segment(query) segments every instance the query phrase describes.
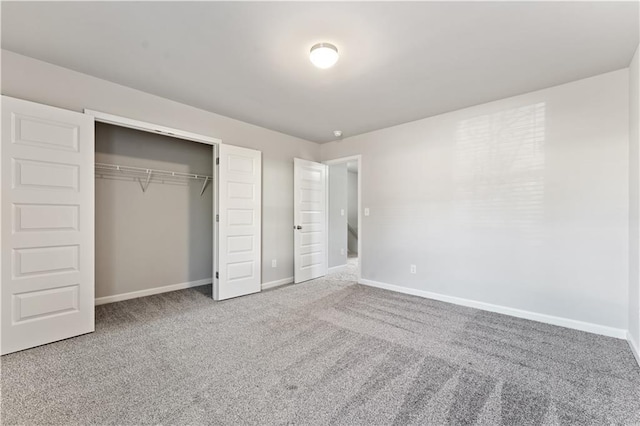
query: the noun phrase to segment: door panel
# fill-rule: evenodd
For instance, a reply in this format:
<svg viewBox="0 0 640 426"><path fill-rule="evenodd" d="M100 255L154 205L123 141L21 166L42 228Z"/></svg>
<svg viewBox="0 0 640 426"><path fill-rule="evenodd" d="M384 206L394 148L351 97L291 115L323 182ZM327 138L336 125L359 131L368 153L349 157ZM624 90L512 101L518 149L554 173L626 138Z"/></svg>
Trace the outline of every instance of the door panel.
<svg viewBox="0 0 640 426"><path fill-rule="evenodd" d="M295 284L301 282L326 275L327 271L326 257L327 253L327 231L326 224L327 166L322 164L295 158L294 163L294 253Z"/></svg>
<svg viewBox="0 0 640 426"><path fill-rule="evenodd" d="M221 144L219 159L219 238L218 257L219 263L218 278L214 286L214 297L217 301L261 291L261 152L229 145Z"/></svg>
<svg viewBox="0 0 640 426"><path fill-rule="evenodd" d="M2 130L1 161L2 191L0 228L2 252L0 261L2 337L0 343L0 352L5 354L94 331L94 121L92 117L74 112L2 96Z"/></svg>

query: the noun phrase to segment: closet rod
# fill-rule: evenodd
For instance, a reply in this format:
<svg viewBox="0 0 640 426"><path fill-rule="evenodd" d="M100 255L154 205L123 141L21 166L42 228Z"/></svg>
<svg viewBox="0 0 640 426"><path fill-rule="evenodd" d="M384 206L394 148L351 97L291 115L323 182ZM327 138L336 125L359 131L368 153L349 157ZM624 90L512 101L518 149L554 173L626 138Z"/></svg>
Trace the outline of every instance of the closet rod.
<svg viewBox="0 0 640 426"><path fill-rule="evenodd" d="M198 179L211 180L213 176L204 175L163 170L120 165L103 163L96 163L95 166L96 170L118 171L123 172L131 172L149 175L151 174L155 177L175 177L193 179Z"/></svg>
<svg viewBox="0 0 640 426"><path fill-rule="evenodd" d="M200 179L204 180L200 195L202 196L209 181L212 181L212 176L163 170L130 166L126 166L114 164L100 163L96 163L95 166L96 171L119 172L125 174L128 172L134 174L134 177L139 183L143 192L146 192L149 186L152 177L161 180L170 180L173 178L180 178L200 180ZM144 183L140 177L146 175Z"/></svg>

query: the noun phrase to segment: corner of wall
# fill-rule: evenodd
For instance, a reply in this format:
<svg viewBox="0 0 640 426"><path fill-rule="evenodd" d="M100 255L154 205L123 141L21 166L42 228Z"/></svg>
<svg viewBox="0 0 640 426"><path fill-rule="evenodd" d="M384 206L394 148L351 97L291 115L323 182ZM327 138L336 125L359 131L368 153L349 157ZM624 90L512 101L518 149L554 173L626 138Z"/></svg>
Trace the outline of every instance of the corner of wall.
<svg viewBox="0 0 640 426"><path fill-rule="evenodd" d="M629 309L627 338L638 363L640 364L640 241L640 62L640 43L629 65L629 287L628 291L629 297Z"/></svg>

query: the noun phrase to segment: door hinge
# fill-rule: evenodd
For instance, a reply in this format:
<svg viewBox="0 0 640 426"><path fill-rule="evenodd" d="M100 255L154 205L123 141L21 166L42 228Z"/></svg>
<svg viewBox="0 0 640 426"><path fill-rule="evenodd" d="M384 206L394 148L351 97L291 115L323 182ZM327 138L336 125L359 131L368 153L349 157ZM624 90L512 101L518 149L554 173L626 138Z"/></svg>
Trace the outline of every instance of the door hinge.
<svg viewBox="0 0 640 426"><path fill-rule="evenodd" d="M219 274L217 271L215 274L215 278L218 279L219 279Z"/></svg>
<svg viewBox="0 0 640 426"><path fill-rule="evenodd" d="M219 214L216 214L215 220L217 221L215 222L219 222Z"/></svg>
<svg viewBox="0 0 640 426"><path fill-rule="evenodd" d="M216 159L216 165L219 165L219 161L220 161L219 157L217 158Z"/></svg>

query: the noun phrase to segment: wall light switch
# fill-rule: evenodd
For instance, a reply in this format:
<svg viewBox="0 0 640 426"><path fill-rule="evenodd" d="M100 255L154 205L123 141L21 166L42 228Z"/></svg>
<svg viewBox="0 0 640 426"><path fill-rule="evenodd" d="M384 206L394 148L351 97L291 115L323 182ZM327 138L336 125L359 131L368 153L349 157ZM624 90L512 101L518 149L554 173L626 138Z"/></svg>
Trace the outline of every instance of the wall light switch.
<svg viewBox="0 0 640 426"><path fill-rule="evenodd" d="M365 216L369 216L370 213L369 208L364 208L364 214Z"/></svg>
<svg viewBox="0 0 640 426"><path fill-rule="evenodd" d="M345 255L345 249L343 248L341 248L340 253L341 255Z"/></svg>
<svg viewBox="0 0 640 426"><path fill-rule="evenodd" d="M344 216L345 215L345 211L346 210L342 209L340 211L341 216Z"/></svg>
<svg viewBox="0 0 640 426"><path fill-rule="evenodd" d="M273 259L271 263L272 267L272 268L276 268L277 266L277 260L275 259Z"/></svg>
<svg viewBox="0 0 640 426"><path fill-rule="evenodd" d="M410 266L410 273L412 274L416 274L417 268L415 267L417 266L413 264L411 265Z"/></svg>

